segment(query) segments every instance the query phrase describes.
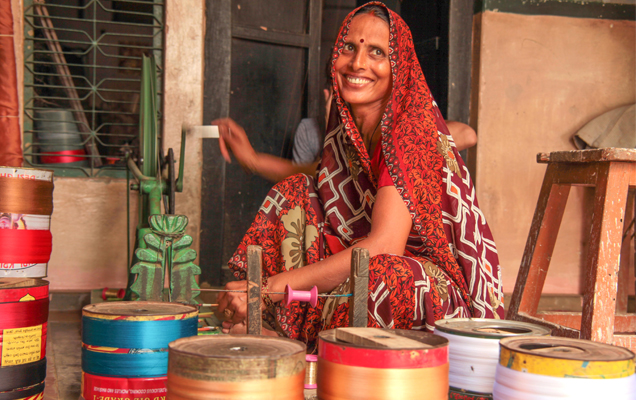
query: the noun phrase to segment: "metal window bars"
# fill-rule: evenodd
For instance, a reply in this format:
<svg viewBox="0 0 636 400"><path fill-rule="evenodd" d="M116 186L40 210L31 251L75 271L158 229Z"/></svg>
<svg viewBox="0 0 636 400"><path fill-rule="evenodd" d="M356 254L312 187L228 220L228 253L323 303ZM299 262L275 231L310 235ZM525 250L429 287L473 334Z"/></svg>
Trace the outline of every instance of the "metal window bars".
<svg viewBox="0 0 636 400"><path fill-rule="evenodd" d="M91 177L107 176L125 177L126 156L139 158L139 100L141 81L141 59L143 54L154 55L159 68L158 87L162 88L162 67L164 40L164 0L25 0L24 11L24 153L25 163L34 167L53 168L60 176ZM161 90L157 110L161 110Z"/></svg>

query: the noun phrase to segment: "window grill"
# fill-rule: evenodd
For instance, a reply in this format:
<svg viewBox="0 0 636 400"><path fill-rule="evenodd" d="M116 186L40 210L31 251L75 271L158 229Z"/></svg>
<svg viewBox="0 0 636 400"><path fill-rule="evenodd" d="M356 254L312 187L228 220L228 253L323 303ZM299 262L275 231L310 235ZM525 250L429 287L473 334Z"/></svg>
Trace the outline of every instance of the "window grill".
<svg viewBox="0 0 636 400"><path fill-rule="evenodd" d="M126 155L139 156L139 97L141 81L141 58L143 54L154 55L159 68L158 87L162 88L162 68L164 40L164 0L25 0L24 11L25 31L24 54L24 162L33 167L55 169L57 175L79 177L124 176ZM160 90L157 109L161 110L161 94Z"/></svg>

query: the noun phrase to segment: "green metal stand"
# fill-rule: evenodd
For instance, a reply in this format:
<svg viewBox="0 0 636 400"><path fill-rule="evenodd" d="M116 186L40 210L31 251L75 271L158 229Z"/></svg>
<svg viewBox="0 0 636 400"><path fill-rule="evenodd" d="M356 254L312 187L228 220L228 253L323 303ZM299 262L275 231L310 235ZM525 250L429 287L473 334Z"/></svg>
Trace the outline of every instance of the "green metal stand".
<svg viewBox="0 0 636 400"><path fill-rule="evenodd" d="M140 134L141 148L139 166L129 157L127 166L139 183L130 185L130 189L139 191L139 217L136 235L134 256L129 271L125 300L172 301L194 304L199 293L199 287L194 277L202 272L193 262L197 256L196 251L188 248L194 240L184 232L189 219L182 215L175 215L175 193L183 191L183 185L185 150L185 130L182 131L179 165L179 178L175 179L173 150L169 149L162 168L160 164L160 153L157 134L157 93L156 84L157 70L154 58L144 56L142 63L142 82L140 100ZM163 295L166 272L170 283L167 298ZM162 199L166 213L161 212ZM167 171L167 179L162 175Z"/></svg>
<svg viewBox="0 0 636 400"><path fill-rule="evenodd" d="M145 234L142 239L144 246L139 248L135 251L136 260L140 260L131 268L131 273L137 275L137 278L130 288L140 301L163 301L162 295L164 284L164 277L167 269L170 279L169 301L189 303L199 294L198 287L195 276L201 273L200 268L193 263L197 256L196 251L189 248L193 241L192 237L184 233L188 222L187 217L179 215L152 215L150 219L150 233Z"/></svg>

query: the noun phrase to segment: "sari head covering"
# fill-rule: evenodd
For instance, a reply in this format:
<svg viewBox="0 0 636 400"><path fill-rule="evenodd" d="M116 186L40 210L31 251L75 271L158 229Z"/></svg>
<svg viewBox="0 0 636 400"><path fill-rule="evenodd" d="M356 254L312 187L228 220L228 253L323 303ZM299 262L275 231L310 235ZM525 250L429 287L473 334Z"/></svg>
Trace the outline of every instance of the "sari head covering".
<svg viewBox="0 0 636 400"><path fill-rule="evenodd" d="M335 64L345 45L351 22L360 9L369 6L378 6L384 9L389 18L389 58L392 76L391 94L381 120L381 140L382 158L395 187L402 198L412 218L412 235L417 235L421 241L419 255L424 256L445 273L455 284L472 313L477 300L478 316L491 317L503 315L502 293L499 262L490 230L478 207L470 177L456 149L443 119L427 85L415 52L411 32L403 19L380 2L371 2L352 11L344 21L333 50L331 70L335 105L332 109L329 131L340 125L356 154L349 156L348 164L359 170L364 179L353 179L359 186L353 192L365 192L364 181L368 181L377 191L377 177L372 173L371 160L347 105L341 96L336 77ZM333 165L334 149L326 138L321 167ZM341 206L326 206L324 216L347 213ZM347 248L361 238L350 237L343 245ZM488 290L489 304L484 305L484 289ZM324 171L319 169L318 180L320 189Z"/></svg>

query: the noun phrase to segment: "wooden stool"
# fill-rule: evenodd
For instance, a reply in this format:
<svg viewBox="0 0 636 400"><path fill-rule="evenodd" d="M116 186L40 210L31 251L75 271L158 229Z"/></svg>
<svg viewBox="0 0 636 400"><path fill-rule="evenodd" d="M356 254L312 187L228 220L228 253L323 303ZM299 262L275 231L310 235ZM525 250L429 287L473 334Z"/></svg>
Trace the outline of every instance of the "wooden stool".
<svg viewBox="0 0 636 400"><path fill-rule="evenodd" d="M507 319L539 324L553 329L553 335L566 337L587 339L610 344L614 344L636 350L636 314L626 314L626 291L617 289L619 281L619 266L624 222L629 188L636 188L636 149L607 148L581 151L565 151L538 154L537 162L548 164L507 315ZM539 302L566 204L571 185L595 186L594 207L588 255L584 271L583 313L563 312L537 312ZM617 291L625 298L619 300L619 311L616 315Z"/></svg>

